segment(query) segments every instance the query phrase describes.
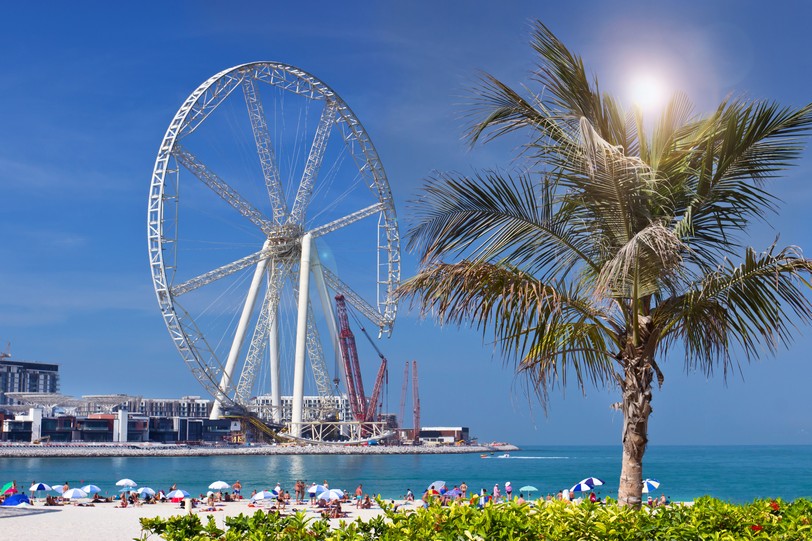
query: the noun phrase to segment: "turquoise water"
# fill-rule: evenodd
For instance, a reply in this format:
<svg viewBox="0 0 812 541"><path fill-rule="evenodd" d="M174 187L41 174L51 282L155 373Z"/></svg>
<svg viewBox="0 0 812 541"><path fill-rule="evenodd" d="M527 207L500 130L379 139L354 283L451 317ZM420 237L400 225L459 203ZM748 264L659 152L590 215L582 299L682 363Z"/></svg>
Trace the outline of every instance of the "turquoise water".
<svg viewBox="0 0 812 541"><path fill-rule="evenodd" d="M93 482L112 495L116 490L115 481L126 476L143 486L166 489L173 484L194 494L202 492L215 480L242 481L244 494L256 489L272 488L277 482L290 491L296 479L319 483L328 479L331 488L354 489L360 481L366 491L390 498L400 498L409 487L417 493L436 480L445 480L449 487L465 481L473 491L486 487L490 493L495 482L503 489L505 481L510 481L515 489L532 484L544 494L569 487L588 475L598 477L607 482L598 491L601 496L616 496L620 467L620 446L551 446L547 447L526 447L507 458L480 458L479 454L453 455L349 455L114 458L0 458L0 482L13 480L28 487L33 480L59 485L67 481L73 486ZM759 498L812 498L812 446L651 446L644 460L644 476L658 479L662 483L658 495L663 493L675 500L691 500L706 494L733 502L744 502Z"/></svg>

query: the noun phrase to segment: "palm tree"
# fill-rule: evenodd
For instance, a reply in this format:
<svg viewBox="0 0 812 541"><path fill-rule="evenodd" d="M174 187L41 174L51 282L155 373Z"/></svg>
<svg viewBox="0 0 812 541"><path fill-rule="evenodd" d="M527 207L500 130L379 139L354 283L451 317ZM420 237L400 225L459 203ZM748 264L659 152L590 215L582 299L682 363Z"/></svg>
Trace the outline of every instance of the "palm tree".
<svg viewBox="0 0 812 541"><path fill-rule="evenodd" d="M574 378L578 385L617 386L621 397L623 458L618 501L625 506L641 505L642 461L646 446L654 377L661 387L664 379L661 367L670 352L683 357L687 371L724 372L792 341L796 326L812 320L812 304L807 296L812 260L804 258L797 247L777 248L777 242L761 253L743 245L749 223L769 216L777 207L777 200L768 190L765 182L798 159L812 122L812 104L795 110L767 102L728 98L706 117L695 116L685 96L673 96L650 134L645 134L640 112L626 115L615 98L599 92L597 81L587 77L582 60L567 49L542 23L535 23L532 44L539 61L533 80L540 85L539 94L525 96L487 74L476 89L469 140L490 140L512 132L530 136L521 156L527 165L520 172L486 171L471 175L439 174L426 181L419 199L413 203L414 223L408 234L409 248L421 256L419 272L402 286L401 295L443 324L470 324L487 335L493 333L496 344L536 392L546 409L549 390Z"/></svg>

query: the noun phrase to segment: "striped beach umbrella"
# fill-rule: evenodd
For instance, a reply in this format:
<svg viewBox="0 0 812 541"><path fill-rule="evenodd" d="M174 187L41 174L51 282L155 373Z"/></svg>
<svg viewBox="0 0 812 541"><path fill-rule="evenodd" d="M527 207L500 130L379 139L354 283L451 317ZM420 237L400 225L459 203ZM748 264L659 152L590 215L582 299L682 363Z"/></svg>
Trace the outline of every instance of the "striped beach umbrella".
<svg viewBox="0 0 812 541"><path fill-rule="evenodd" d="M89 494L98 493L102 492L99 486L93 484L89 484L82 487L80 488L84 491Z"/></svg>
<svg viewBox="0 0 812 541"><path fill-rule="evenodd" d="M62 497L66 499L72 499L85 498L89 495L85 491L79 488L74 488L66 490L62 493Z"/></svg>
<svg viewBox="0 0 812 541"><path fill-rule="evenodd" d="M660 482L654 479L648 479L648 478L643 481L643 486L642 493L648 493L655 490L659 488Z"/></svg>

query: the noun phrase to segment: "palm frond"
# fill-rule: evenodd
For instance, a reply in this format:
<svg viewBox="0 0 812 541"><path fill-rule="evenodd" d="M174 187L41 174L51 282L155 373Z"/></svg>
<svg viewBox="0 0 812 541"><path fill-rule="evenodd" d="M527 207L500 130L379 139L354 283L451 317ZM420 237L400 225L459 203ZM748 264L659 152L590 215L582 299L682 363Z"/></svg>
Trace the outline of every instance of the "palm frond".
<svg viewBox="0 0 812 541"><path fill-rule="evenodd" d="M554 208L553 194L543 184L539 186L527 175L511 175L490 171L470 178L448 174L429 179L424 186L422 198L411 202L416 224L408 231L408 249L419 252L423 264L449 254L480 261L507 260L512 265L526 268L531 272L562 273L576 265L593 266L596 270L594 240L585 227L576 227L565 213Z"/></svg>
<svg viewBox="0 0 812 541"><path fill-rule="evenodd" d="M503 264L462 261L454 264L436 263L428 266L400 286L398 293L401 298L410 298L424 316L430 315L442 323L460 325L468 321L484 334L493 331L496 347L532 377L542 402L546 402L548 389L557 382L565 383L568 370L574 371L578 385L583 387L587 383L604 384L614 377L613 361L606 351L621 348L617 338L621 329L611 318L607 310L573 289L559 289L553 284L544 284L528 274Z"/></svg>
<svg viewBox="0 0 812 541"><path fill-rule="evenodd" d="M787 247L776 253L774 246L762 253L747 249L743 262L736 264L728 261L680 296L663 303L657 309L654 316L657 327L661 328L666 346L677 340L683 343L686 351L686 366L688 370L698 369L710 375L716 365L721 365L726 372L733 363L730 357L730 348L735 345L747 361L765 352L774 353L779 345L789 345L799 325L812 322L812 303L808 298L812 260L806 259L796 247Z"/></svg>

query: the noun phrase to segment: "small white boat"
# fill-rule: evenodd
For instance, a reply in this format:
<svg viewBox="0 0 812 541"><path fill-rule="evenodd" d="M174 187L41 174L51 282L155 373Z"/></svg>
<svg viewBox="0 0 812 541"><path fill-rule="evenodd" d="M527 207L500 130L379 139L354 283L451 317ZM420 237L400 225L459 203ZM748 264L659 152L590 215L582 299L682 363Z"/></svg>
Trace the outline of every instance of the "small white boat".
<svg viewBox="0 0 812 541"><path fill-rule="evenodd" d="M498 456L497 458L510 458L510 454L509 453L505 453L503 454Z"/></svg>

